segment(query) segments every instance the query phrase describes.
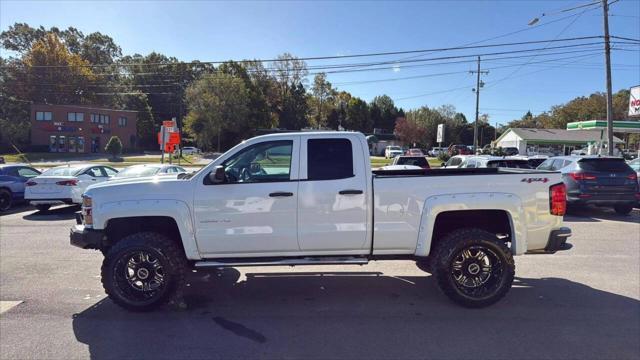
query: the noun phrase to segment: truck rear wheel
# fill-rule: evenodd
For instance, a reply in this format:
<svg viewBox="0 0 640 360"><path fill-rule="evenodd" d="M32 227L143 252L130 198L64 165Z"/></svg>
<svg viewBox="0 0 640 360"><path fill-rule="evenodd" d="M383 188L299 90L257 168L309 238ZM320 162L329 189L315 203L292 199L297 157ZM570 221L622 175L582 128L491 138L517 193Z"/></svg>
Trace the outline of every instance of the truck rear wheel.
<svg viewBox="0 0 640 360"><path fill-rule="evenodd" d="M138 311L149 311L169 301L183 285L185 281L187 264L186 259L180 248L172 240L161 234L152 232L140 232L123 238L110 248L103 261L101 272L102 284L109 298L117 304L129 310Z"/></svg>
<svg viewBox="0 0 640 360"><path fill-rule="evenodd" d="M452 232L441 239L434 250L433 273L440 289L452 300L458 304L471 308L478 308L490 305L500 300L508 292L512 285L515 273L515 264L509 248L493 234L480 229L461 229Z"/></svg>

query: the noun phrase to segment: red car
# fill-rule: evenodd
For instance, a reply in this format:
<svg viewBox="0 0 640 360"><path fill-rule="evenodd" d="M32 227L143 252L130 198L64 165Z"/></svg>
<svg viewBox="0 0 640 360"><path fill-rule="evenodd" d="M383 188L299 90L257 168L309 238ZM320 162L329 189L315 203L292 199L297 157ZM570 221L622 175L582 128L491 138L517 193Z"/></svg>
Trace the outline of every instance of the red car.
<svg viewBox="0 0 640 360"><path fill-rule="evenodd" d="M424 154L421 149L417 148L413 148L408 150L405 152L405 155L410 156L424 156Z"/></svg>
<svg viewBox="0 0 640 360"><path fill-rule="evenodd" d="M473 152L465 145L455 144L457 145L452 145L448 148L448 152L450 156L459 155L473 155Z"/></svg>

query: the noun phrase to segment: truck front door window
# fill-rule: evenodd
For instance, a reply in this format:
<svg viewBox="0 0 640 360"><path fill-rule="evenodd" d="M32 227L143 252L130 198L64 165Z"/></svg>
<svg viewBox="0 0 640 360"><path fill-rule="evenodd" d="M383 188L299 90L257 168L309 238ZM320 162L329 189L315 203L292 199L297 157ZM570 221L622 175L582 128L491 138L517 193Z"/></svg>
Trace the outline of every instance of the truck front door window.
<svg viewBox="0 0 640 360"><path fill-rule="evenodd" d="M226 178L226 183L245 183L268 182L288 181L290 177L292 150L292 141L271 141L257 144L248 147L233 155L222 164L225 170Z"/></svg>
<svg viewBox="0 0 640 360"><path fill-rule="evenodd" d="M236 254L249 254L257 255L292 253L300 250L297 237L298 171L298 155L299 139L265 141L243 147L219 164L224 168L226 181L220 184L214 185L206 180L209 176L205 177L194 199L194 206L197 242L199 251L209 257Z"/></svg>

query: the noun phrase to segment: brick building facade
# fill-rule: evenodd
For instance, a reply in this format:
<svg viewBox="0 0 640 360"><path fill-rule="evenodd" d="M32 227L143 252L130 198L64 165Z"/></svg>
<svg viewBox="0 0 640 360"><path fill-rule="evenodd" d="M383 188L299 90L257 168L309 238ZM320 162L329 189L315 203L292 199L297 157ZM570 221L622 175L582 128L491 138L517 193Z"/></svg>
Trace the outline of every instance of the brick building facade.
<svg viewBox="0 0 640 360"><path fill-rule="evenodd" d="M30 135L31 145L46 148L51 152L62 152L95 153L104 152L104 148L111 136L118 136L125 149L135 148L137 140L137 133L136 129L137 115L135 111L109 109L78 105L65 105L31 104L31 131Z"/></svg>

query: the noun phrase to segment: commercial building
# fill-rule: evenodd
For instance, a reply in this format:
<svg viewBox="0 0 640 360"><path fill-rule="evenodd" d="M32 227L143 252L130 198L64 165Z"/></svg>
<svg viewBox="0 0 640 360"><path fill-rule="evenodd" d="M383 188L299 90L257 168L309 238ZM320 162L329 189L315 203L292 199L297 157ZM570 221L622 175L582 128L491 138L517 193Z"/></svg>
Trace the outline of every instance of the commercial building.
<svg viewBox="0 0 640 360"><path fill-rule="evenodd" d="M31 146L42 151L59 152L94 153L104 152L104 148L111 136L118 136L126 150L136 146L137 138L136 124L137 120L137 112L126 110L118 110L79 105L65 105L31 104L31 130L30 134Z"/></svg>
<svg viewBox="0 0 640 360"><path fill-rule="evenodd" d="M554 155L569 155L573 150L586 148L589 145L601 140L602 135L600 130L591 130L575 131L560 129L513 128L508 128L495 142L495 147L516 147L521 155L533 155L537 154ZM624 142L620 139L614 136L614 143L619 144Z"/></svg>

